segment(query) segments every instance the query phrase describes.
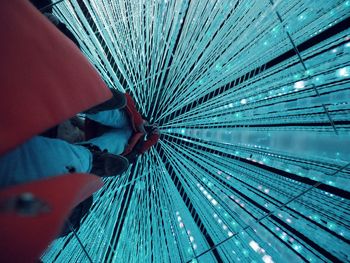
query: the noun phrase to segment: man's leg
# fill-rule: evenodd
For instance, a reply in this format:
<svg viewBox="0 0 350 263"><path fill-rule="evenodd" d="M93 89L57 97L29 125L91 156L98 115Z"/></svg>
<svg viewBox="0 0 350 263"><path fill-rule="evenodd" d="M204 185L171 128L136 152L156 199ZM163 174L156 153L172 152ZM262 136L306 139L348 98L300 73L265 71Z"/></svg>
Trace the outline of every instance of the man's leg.
<svg viewBox="0 0 350 263"><path fill-rule="evenodd" d="M132 130L128 127L124 128L116 129L111 129L111 130L98 137L89 140L81 144L92 144L96 146L101 150L106 150L110 153L117 155L120 155L124 150L131 136L132 132Z"/></svg>
<svg viewBox="0 0 350 263"><path fill-rule="evenodd" d="M95 114L86 114L86 117L97 122L101 123L101 124L115 128L121 128L130 127L131 129L129 118L125 110L120 109L116 109L114 110L102 111Z"/></svg>
<svg viewBox="0 0 350 263"><path fill-rule="evenodd" d="M83 146L70 144L62 140L36 136L13 150L0 157L0 187L4 187L36 180L43 179L47 177L60 175L69 173L70 172L78 172L87 173L91 171L92 167L92 159L93 157L90 151Z"/></svg>

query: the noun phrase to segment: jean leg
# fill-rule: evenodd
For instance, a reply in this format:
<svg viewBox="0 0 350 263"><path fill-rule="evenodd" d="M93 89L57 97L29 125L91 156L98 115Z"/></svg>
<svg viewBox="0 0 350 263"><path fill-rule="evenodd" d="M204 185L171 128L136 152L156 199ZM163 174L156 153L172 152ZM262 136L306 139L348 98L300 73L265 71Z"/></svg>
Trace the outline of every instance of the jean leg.
<svg viewBox="0 0 350 263"><path fill-rule="evenodd" d="M29 182L34 180L38 180L53 176L67 174L72 167L77 172L87 173L91 171L92 165L92 154L83 146L70 144L62 140L36 136L13 150L0 157L0 187L4 187L17 184Z"/></svg>
<svg viewBox="0 0 350 263"><path fill-rule="evenodd" d="M110 153L114 154L119 155L123 152L131 136L132 132L132 130L128 127L120 129L112 129L109 131L98 137L91 139L83 143L90 143L94 145L99 147L102 150L106 150Z"/></svg>
<svg viewBox="0 0 350 263"><path fill-rule="evenodd" d="M111 110L99 112L95 114L86 114L86 117L102 124L108 126L115 128L124 128L130 125L129 123L129 119L125 110L121 109L113 109L115 110Z"/></svg>

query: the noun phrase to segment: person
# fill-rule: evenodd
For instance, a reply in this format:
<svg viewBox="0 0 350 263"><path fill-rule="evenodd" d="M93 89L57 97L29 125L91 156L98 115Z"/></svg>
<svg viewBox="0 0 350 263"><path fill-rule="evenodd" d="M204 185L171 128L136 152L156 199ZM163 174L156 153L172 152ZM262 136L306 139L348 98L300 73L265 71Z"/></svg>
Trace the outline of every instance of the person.
<svg viewBox="0 0 350 263"><path fill-rule="evenodd" d="M85 133L89 135L87 142L82 142L85 136L83 132L75 126L73 131L79 136L77 140L69 141L68 139L72 134L67 134L66 138L61 135L68 131L73 132L70 128L72 122L68 121L44 133L34 137L15 149L0 157L0 187L4 187L69 172L93 173L102 176L110 176L120 174L127 169L130 163L135 161L138 155L144 152L158 140L157 127L147 125L137 111L134 103L130 95L111 89L113 98L86 111L87 124ZM65 24L52 14L52 0L29 0L33 5L40 11L63 33L80 48L79 42ZM107 127L106 132L92 135L94 130L101 130L102 127ZM78 141L78 144L71 144Z"/></svg>
<svg viewBox="0 0 350 263"><path fill-rule="evenodd" d="M137 110L136 106L130 94L121 92L112 88L113 97L111 99L86 111L86 121L85 132L87 141L82 144L89 144L97 147L101 150L106 150L111 153L124 156L131 163L135 162L135 161L139 155L145 152L157 142L159 138L158 124L149 124L149 122L145 120Z"/></svg>
<svg viewBox="0 0 350 263"><path fill-rule="evenodd" d="M135 162L138 156L145 152L157 142L159 138L159 134L157 125L147 125L147 123L138 112L134 103L130 95L125 93L125 103L120 104L114 109L106 109L104 104L99 105L86 114L87 122L92 122L91 127L87 127L86 133L90 133L90 139L73 144L58 138L51 138L43 134L32 138L20 146L5 154L0 157L0 187L4 187L41 179L51 176L75 172L82 173L92 173L102 177L119 175L128 169L129 164ZM95 128L104 128L102 133ZM111 99L115 100L116 96Z"/></svg>
<svg viewBox="0 0 350 263"><path fill-rule="evenodd" d="M139 114L132 98L128 93L123 93L115 89L111 89L113 96L111 99L86 111L87 120L84 129L88 139L88 143L81 144L86 146L91 150L106 150L110 153L125 156L129 163L134 163L138 156L155 144L159 137L157 124L151 125ZM52 13L53 9L53 4L51 0L30 0L31 3L44 15L68 38L80 49L80 44L74 35L59 18ZM81 140L82 135L77 128L68 129L68 136L61 135L60 138L66 139L67 141L74 142ZM74 119L59 126L58 132L65 133L65 128L70 125ZM69 140L73 132L77 133L78 139ZM126 163L126 160L120 157L120 162ZM103 136L97 136L103 134L98 131L105 130ZM116 144L111 143L113 141L120 141ZM127 119L126 113L130 119L130 122ZM126 111L123 111L124 106Z"/></svg>
<svg viewBox="0 0 350 263"><path fill-rule="evenodd" d="M92 173L102 177L118 175L125 171L130 163L135 162L138 156L145 152L157 142L159 138L158 124L151 125L139 114L131 97L128 93L123 93L111 88L113 98L84 112L85 121L75 117L58 126L30 139L16 148L0 156L0 188L61 175L69 173ZM67 220L76 230L80 227L81 218L87 214L92 204L93 197L91 196L73 209L71 215ZM57 17L53 16L49 7L48 12L44 14L50 21L79 47L79 43L75 37ZM71 229L66 224L62 230L60 236L64 236L70 233ZM72 127L75 132L73 140L68 140L73 135L68 131L72 131ZM34 1L39 3L42 1Z"/></svg>
<svg viewBox="0 0 350 263"><path fill-rule="evenodd" d="M69 173L92 173L102 177L117 175L125 171L131 162L135 162L138 156L145 152L159 140L159 133L157 125L149 125L138 112L130 95L113 91L115 95L111 100L96 106L85 112L87 123L81 122L77 118L73 118L74 127L80 126L79 130L86 129L86 133L91 134L78 135L82 138L90 137L91 138L74 144L59 138L51 138L44 135L35 136L23 144L0 157L0 188L61 175ZM81 220L89 211L93 203L93 197L91 196L75 207L66 221L58 237L63 237L71 233L73 228L75 232L80 228Z"/></svg>
<svg viewBox="0 0 350 263"><path fill-rule="evenodd" d="M29 140L22 145L0 157L0 187L26 182L69 172L93 173L99 176L111 176L120 174L126 170L130 163L135 161L138 155L144 152L154 144L159 139L157 126L148 126L136 109L134 102L129 94L125 94L115 89L111 89L113 97L109 100L86 111L86 123L84 132L78 129L75 124L74 131L79 139L68 140L72 135L73 130L69 128L76 118L67 121ZM29 0L33 5L40 11L68 38L80 48L79 42L66 26L52 12L52 0ZM82 142L84 134L88 134L86 142ZM108 127L102 134L99 130L104 128ZM65 132L67 136L62 136Z"/></svg>

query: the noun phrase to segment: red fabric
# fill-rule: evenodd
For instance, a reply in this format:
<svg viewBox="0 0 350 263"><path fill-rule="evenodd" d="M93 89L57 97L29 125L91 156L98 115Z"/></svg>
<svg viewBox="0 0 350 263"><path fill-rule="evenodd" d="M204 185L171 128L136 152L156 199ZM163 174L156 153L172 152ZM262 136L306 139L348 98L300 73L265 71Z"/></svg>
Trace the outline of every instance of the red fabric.
<svg viewBox="0 0 350 263"><path fill-rule="evenodd" d="M126 110L129 116L134 132L129 140L128 144L122 155L126 155L130 153L134 148L135 146L144 135L141 131L140 133L139 127L143 124L144 121L141 115L137 110L136 106L130 94L126 93L125 94L127 101ZM141 148L138 153L141 154L148 150L151 147L158 141L159 137L158 135L154 134L146 141L144 142L142 147Z"/></svg>
<svg viewBox="0 0 350 263"><path fill-rule="evenodd" d="M145 134L144 134L140 132L134 132L128 142L128 144L124 150L122 154L124 156L130 153L134 148L139 141L140 140L142 139Z"/></svg>
<svg viewBox="0 0 350 263"><path fill-rule="evenodd" d="M159 135L157 134L153 134L146 140L148 141L145 141L141 148L139 152L141 154L145 152L155 144L157 143L159 139Z"/></svg>
<svg viewBox="0 0 350 263"><path fill-rule="evenodd" d="M0 33L2 40L0 44L0 80L1 84L0 105L0 154L4 153L33 136L40 133L80 112L104 101L111 97L111 93L93 67L74 44L68 39L47 19L36 10L28 1L20 0L0 0Z"/></svg>
<svg viewBox="0 0 350 263"><path fill-rule="evenodd" d="M37 262L41 254L47 247L52 240L59 234L62 227L72 208L103 186L101 179L95 176L86 174L68 174L26 184L10 187L0 191L0 207L4 207L8 201L23 193L30 193L40 200L48 204L51 212L30 216L19 215L13 211L2 211L0 215L0 255L2 262Z"/></svg>
<svg viewBox="0 0 350 263"><path fill-rule="evenodd" d="M138 112L135 104L130 94L126 93L125 94L127 102L126 107L125 106L126 112L127 112L130 119L130 121L133 127L134 132L139 132L139 131L138 127L143 124L143 119L139 112Z"/></svg>

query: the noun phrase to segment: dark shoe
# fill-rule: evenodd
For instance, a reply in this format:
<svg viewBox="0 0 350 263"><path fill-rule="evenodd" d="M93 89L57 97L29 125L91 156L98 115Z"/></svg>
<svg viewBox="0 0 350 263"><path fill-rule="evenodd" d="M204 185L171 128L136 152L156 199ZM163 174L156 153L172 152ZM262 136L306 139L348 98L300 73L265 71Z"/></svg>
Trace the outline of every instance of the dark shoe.
<svg viewBox="0 0 350 263"><path fill-rule="evenodd" d="M91 108L84 112L84 113L89 114L95 114L99 112L104 111L116 109L120 109L125 107L127 102L125 95L125 94L115 89L110 89L113 95L114 96L110 99L106 101Z"/></svg>
<svg viewBox="0 0 350 263"><path fill-rule="evenodd" d="M93 159L92 168L90 172L101 177L104 177L120 175L128 169L129 163L127 159L125 157L118 155L111 154L105 151L102 151L97 147L90 144L88 145L83 145L86 147L90 150L93 156Z"/></svg>

